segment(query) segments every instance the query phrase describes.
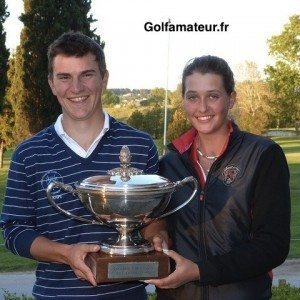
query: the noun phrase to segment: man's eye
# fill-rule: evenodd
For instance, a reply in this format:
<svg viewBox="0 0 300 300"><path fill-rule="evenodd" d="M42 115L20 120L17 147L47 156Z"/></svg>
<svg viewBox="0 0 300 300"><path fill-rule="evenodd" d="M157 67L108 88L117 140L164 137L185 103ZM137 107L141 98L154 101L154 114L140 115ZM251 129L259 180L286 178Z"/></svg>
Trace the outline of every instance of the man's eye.
<svg viewBox="0 0 300 300"><path fill-rule="evenodd" d="M86 79L91 78L93 75L93 73L87 73L83 75L83 78Z"/></svg>
<svg viewBox="0 0 300 300"><path fill-rule="evenodd" d="M67 81L70 77L66 75L62 75L57 77L59 78L58 79L62 81Z"/></svg>

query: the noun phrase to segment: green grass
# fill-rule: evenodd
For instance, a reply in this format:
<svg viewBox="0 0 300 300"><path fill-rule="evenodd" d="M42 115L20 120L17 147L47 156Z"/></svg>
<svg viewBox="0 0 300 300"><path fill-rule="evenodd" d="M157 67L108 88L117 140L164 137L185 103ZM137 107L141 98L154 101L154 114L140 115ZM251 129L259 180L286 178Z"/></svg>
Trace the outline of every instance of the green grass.
<svg viewBox="0 0 300 300"><path fill-rule="evenodd" d="M23 296L17 296L17 294L15 293L11 293L7 290L3 289L4 293L3 292L4 300L34 300L34 298L33 297L29 297L23 294L21 295Z"/></svg>
<svg viewBox="0 0 300 300"><path fill-rule="evenodd" d="M0 169L0 203L2 208L2 204L4 196L6 183L7 178L7 174L9 165L12 152L13 151L6 151L4 155L4 164L2 169Z"/></svg>
<svg viewBox="0 0 300 300"><path fill-rule="evenodd" d="M288 284L284 284L274 287L273 285L272 290L272 300L295 300L300 299L300 288L293 287Z"/></svg>
<svg viewBox="0 0 300 300"><path fill-rule="evenodd" d="M284 151L289 165L290 175L291 202L291 238L289 258L300 258L300 217L299 219L300 211L300 137L293 137L285 138L281 137L279 138L272 138L279 144L280 144Z"/></svg>
<svg viewBox="0 0 300 300"><path fill-rule="evenodd" d="M300 258L300 217L299 219L300 211L300 141L300 137L293 137L285 138L282 137L273 139L281 145L286 155L289 166L291 177L290 185L291 189L292 206L291 227L292 241L291 239L289 258ZM32 260L16 256L7 251L3 245L4 241L3 240L2 234L0 234L0 272L9 271L31 270L35 268L36 262ZM8 168L12 151L5 152L4 163L4 168L0 169L0 211L2 206L5 190Z"/></svg>
<svg viewBox="0 0 300 300"><path fill-rule="evenodd" d="M274 287L273 285L272 290L272 300L295 300L300 299L300 288L293 287L288 284L284 284L282 285ZM4 299L7 300L32 300L35 298L29 297L25 296L27 295L18 296L14 293L10 293L10 292L5 290L4 295ZM152 294L148 294L148 300L156 300L157 298L155 293L150 293Z"/></svg>
<svg viewBox="0 0 300 300"><path fill-rule="evenodd" d="M2 232L0 235L0 271L3 272L16 271L35 270L36 262L32 260L14 255L11 253L3 246L4 242ZM4 165L2 169L0 169L0 210L2 210L2 205L4 197L8 170L12 151L7 151L4 155Z"/></svg>

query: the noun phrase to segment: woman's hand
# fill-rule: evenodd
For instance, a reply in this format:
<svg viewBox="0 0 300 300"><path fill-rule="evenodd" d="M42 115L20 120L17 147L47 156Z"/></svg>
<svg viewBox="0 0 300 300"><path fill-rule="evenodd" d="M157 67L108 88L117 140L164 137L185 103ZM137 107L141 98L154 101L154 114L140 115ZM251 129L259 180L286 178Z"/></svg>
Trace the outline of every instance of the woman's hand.
<svg viewBox="0 0 300 300"><path fill-rule="evenodd" d="M160 279L153 279L145 280L146 283L154 285L161 289L176 288L188 282L192 281L199 280L200 274L198 266L193 262L185 258L174 251L170 250L163 250L164 254L165 253L176 262L176 270L167 277Z"/></svg>
<svg viewBox="0 0 300 300"><path fill-rule="evenodd" d="M155 250L160 252L166 250L168 250L168 246L167 237L166 239L167 234L160 233L153 236L152 241L153 246Z"/></svg>

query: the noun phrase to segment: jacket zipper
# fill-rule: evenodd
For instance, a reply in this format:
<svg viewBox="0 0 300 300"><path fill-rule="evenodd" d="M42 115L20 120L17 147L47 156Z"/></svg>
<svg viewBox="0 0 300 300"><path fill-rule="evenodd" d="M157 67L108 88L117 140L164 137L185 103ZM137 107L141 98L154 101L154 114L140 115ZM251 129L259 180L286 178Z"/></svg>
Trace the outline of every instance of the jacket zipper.
<svg viewBox="0 0 300 300"><path fill-rule="evenodd" d="M200 218L199 227L200 225L199 232L199 239L200 253L202 253L202 256L206 261L207 257L206 247L205 236L205 230L204 226L205 222L205 197L205 185L203 190L201 190L200 197L200 213L199 211ZM204 300L209 299L209 287L203 286L202 289L202 297Z"/></svg>
<svg viewBox="0 0 300 300"><path fill-rule="evenodd" d="M206 192L210 177L211 172L214 170L215 163L218 161L215 161L211 167L211 168L208 173L207 176L203 189L201 190L200 197L200 207L202 207L202 212L200 212L202 221L202 227L200 231L200 241L201 241L202 239L202 243L201 242L200 243L200 247L202 245L202 246L200 250L203 254L203 258L204 257L206 261L207 259L206 243L205 236L206 236L205 231L205 198ZM209 299L209 286L203 286L203 298L204 300Z"/></svg>
<svg viewBox="0 0 300 300"><path fill-rule="evenodd" d="M200 202L200 210L201 210L202 207L202 212L200 211L199 214L200 218L199 227L201 223L201 220L203 225L202 225L199 231L200 236L199 237L200 255L201 253L206 260L207 260L207 255L205 239L205 230L204 226L205 214L205 208L204 210L205 204L205 193L207 186L208 181L209 183L210 174L213 169L215 164L218 160L213 163L213 164L207 176L205 184L203 189L201 189L201 190L199 198ZM194 171L193 167L190 163L189 159L185 158L184 157L180 155L181 159L183 159L184 163L184 164L190 172L195 178L198 178L197 174ZM202 292L203 300L208 300L209 298L209 287L205 286L202 287Z"/></svg>

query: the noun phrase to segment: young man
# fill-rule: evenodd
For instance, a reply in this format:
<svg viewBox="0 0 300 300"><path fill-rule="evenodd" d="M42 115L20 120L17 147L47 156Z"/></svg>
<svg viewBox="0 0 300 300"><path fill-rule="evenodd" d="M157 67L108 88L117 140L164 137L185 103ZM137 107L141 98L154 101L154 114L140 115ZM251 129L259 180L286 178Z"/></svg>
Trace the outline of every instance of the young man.
<svg viewBox="0 0 300 300"><path fill-rule="evenodd" d="M51 44L48 51L49 71L49 84L53 93L57 98L62 108L62 113L54 124L35 135L18 146L13 155L9 172L5 199L1 220L6 246L13 253L38 260L38 264L33 294L38 299L147 299L144 284L135 282L97 285L92 273L84 262L86 255L100 250L99 242L117 234L115 230L105 226L85 224L67 217L51 206L47 199L46 190L49 183L54 180L68 184L72 184L89 176L106 174L108 170L119 166L119 154L123 145L128 145L132 156L132 166L141 169L146 173L156 173L158 156L156 148L151 137L147 134L117 121L102 110L101 96L107 84L108 74L103 51L97 43L83 34L71 32L64 34ZM78 215L92 219L92 215L86 210L78 198L60 191L55 191L56 201L66 209Z"/></svg>

